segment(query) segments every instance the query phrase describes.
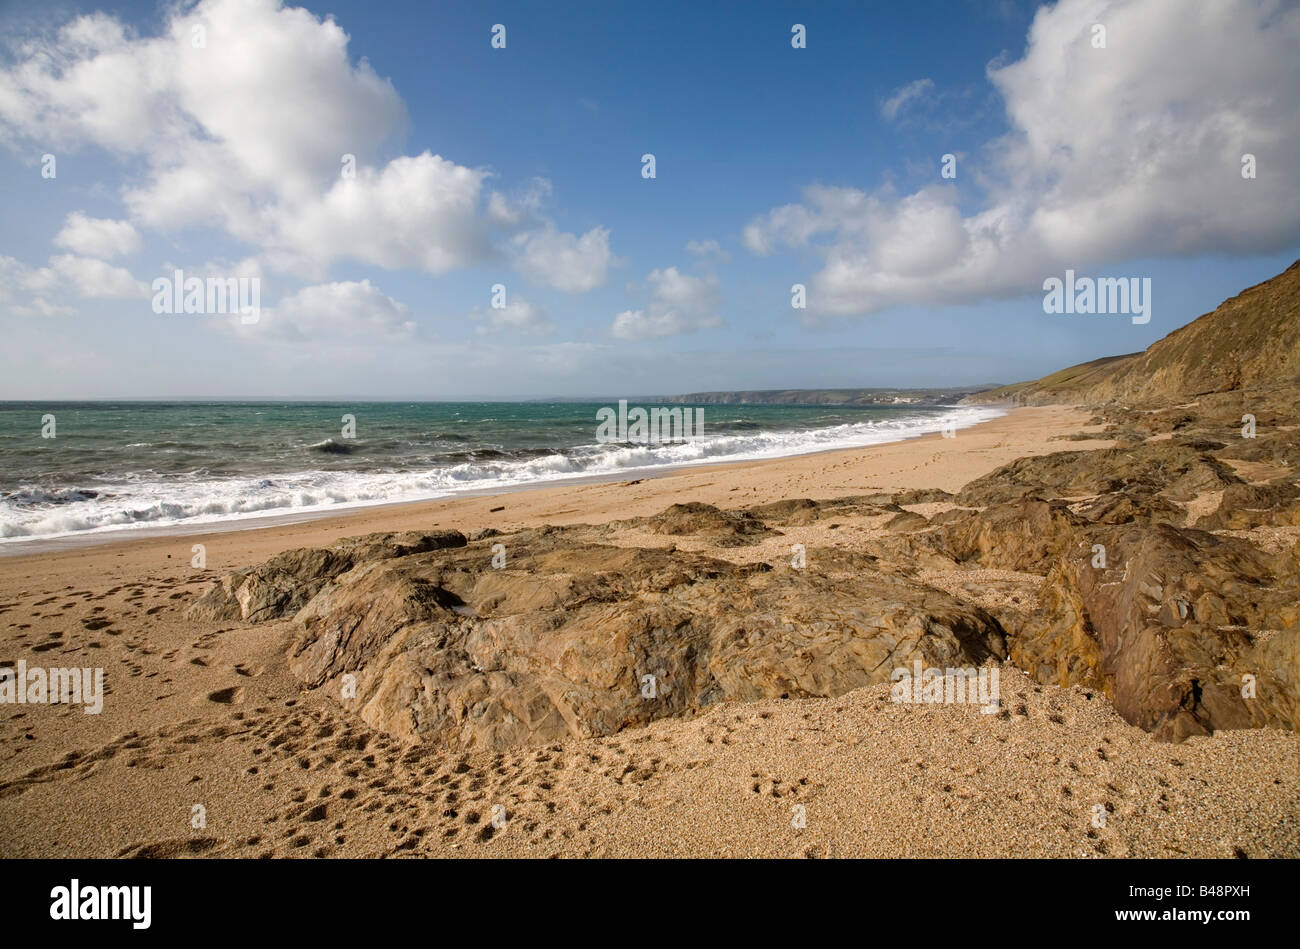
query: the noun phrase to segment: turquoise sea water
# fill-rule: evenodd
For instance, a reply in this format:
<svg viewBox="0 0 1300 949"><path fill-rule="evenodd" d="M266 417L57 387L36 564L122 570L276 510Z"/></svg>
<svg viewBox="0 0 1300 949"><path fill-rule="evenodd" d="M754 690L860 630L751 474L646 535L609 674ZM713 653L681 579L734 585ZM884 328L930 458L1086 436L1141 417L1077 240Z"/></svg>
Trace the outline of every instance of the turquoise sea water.
<svg viewBox="0 0 1300 949"><path fill-rule="evenodd" d="M236 519L441 497L469 490L501 490L571 478L644 474L674 466L775 457L892 441L937 431L947 422L962 428L1000 413L993 409L913 407L848 408L778 405L694 407L703 414L703 433L692 441L667 444L601 444L597 439L597 411L617 403L185 403L139 402L29 403L0 403L0 541ZM355 437L344 437L344 415L355 417ZM53 438L42 437L44 417L54 415Z"/></svg>

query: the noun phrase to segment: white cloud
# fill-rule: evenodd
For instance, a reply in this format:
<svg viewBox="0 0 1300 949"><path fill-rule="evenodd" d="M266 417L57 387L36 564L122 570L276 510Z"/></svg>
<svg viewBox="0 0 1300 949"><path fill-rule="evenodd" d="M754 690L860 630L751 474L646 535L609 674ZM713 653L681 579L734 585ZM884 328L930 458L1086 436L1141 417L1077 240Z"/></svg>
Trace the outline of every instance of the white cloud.
<svg viewBox="0 0 1300 949"><path fill-rule="evenodd" d="M207 172L220 167L245 179L209 182L221 190L263 189L268 193L304 197L315 192L321 181L338 175L343 153L363 153L404 126L405 111L395 91L363 62L352 67L347 54L348 35L331 20L320 20L301 8L282 8L276 0L204 0L185 13L175 12L160 37L133 38L117 20L101 13L80 17L63 28L54 42L28 40L19 63L0 74L0 119L14 131L67 149L86 144L148 158L155 180L186 165L198 150L208 155ZM206 29L205 47L195 49L191 41L194 26Z"/></svg>
<svg viewBox="0 0 1300 949"><path fill-rule="evenodd" d="M14 258L0 255L0 302L7 302L10 314L23 317L68 315L77 312L65 302L70 299L148 299L149 285L134 278L128 270L97 259L67 254L51 256L46 266L32 268ZM25 302L15 298L20 292L26 296Z"/></svg>
<svg viewBox="0 0 1300 949"><path fill-rule="evenodd" d="M416 268L436 275L489 258L492 252L477 208L485 172L472 170L426 152L418 156L397 158L381 170L359 169L356 179L338 180L326 194L272 216L275 228L272 259L288 269L301 270L310 263L349 258L391 269Z"/></svg>
<svg viewBox="0 0 1300 949"><path fill-rule="evenodd" d="M503 332L520 333L532 335L544 335L555 331L555 325L548 317L544 309L516 295L503 308L475 308L470 315L471 320L478 322L477 332L481 334Z"/></svg>
<svg viewBox="0 0 1300 949"><path fill-rule="evenodd" d="M605 282L607 270L618 262L610 250L608 229L595 228L580 236L561 232L549 227L517 235L513 242L516 251L515 266L529 281L568 293L583 293L600 286Z"/></svg>
<svg viewBox="0 0 1300 949"><path fill-rule="evenodd" d="M817 186L805 189L802 202L774 209L746 226L743 241L756 254L812 247L825 265L809 282L810 314L864 314L901 304L947 304L1040 292L1043 279L1068 267L1082 271L1138 257L1278 251L1300 239L1300 151L1300 112L1294 108L1294 90L1300 87L1300 8L1268 0L1235 0L1191 6L1173 0L1063 0L1037 11L1022 60L989 68L989 77L1003 97L1013 131L988 145L983 161L967 160L957 170L964 189L970 179L985 195L981 207L966 213L954 185L926 187L910 195ZM1243 180L1240 163L1245 152L1257 156L1258 179ZM1101 21L1107 27L1108 48L1092 48L1091 26Z"/></svg>
<svg viewBox="0 0 1300 949"><path fill-rule="evenodd" d="M35 297L26 305L15 305L9 308L13 315L21 317L52 318L72 315L77 311L70 307L50 303L42 297Z"/></svg>
<svg viewBox="0 0 1300 949"><path fill-rule="evenodd" d="M731 256L727 251L723 249L717 240L689 240L685 246L685 250L692 255L702 259L714 258L725 263L730 262Z"/></svg>
<svg viewBox="0 0 1300 949"><path fill-rule="evenodd" d="M611 327L611 333L616 339L641 340L667 337L722 325L722 319L716 312L722 302L717 276L698 277L681 273L674 267L653 270L646 278L652 293L652 302L644 309L622 311L616 316Z"/></svg>
<svg viewBox="0 0 1300 949"><path fill-rule="evenodd" d="M30 272L26 265L11 257L0 254L0 301L6 301L12 299L14 290L23 284Z"/></svg>
<svg viewBox="0 0 1300 949"><path fill-rule="evenodd" d="M137 253L141 245L140 235L128 221L91 218L79 212L73 212L68 215L64 226L54 239L55 244L82 255L104 259Z"/></svg>
<svg viewBox="0 0 1300 949"><path fill-rule="evenodd" d="M429 152L382 161L385 152L407 129L407 110L391 83L348 55L349 36L333 20L272 0L202 0L188 9L173 7L159 36L137 37L111 16L100 13L77 17L52 37L29 38L16 45L14 61L0 69L0 140L28 153L35 147L56 152L88 146L105 149L144 171L122 187L122 199L135 224L163 231L214 227L262 252L269 266L320 282L335 261L352 260L389 269L414 268L435 274L501 257L490 241L491 229L538 225L537 213L550 191L550 182L535 178L511 195L484 192L489 173ZM608 259L608 233L598 229L580 238L555 231L548 223L522 263L556 264L553 285L576 291L600 283ZM65 234L64 246L89 254L91 238L84 227ZM353 156L356 177L343 179L344 156ZM205 30L202 49L192 43L195 27Z"/></svg>
<svg viewBox="0 0 1300 949"><path fill-rule="evenodd" d="M258 323L244 324L234 317L230 325L242 335L250 337L270 337L298 341L312 341L324 338L357 337L370 341L384 338L397 339L411 337L417 325L410 318L407 306L387 296L367 280L357 282L338 282L305 287L283 299L274 307L262 309Z"/></svg>
<svg viewBox="0 0 1300 949"><path fill-rule="evenodd" d="M825 224L814 211L802 205L791 204L771 210L766 216L753 221L745 227L742 233L743 244L753 253L763 255L772 253L779 242L795 248L803 246L813 234L827 229ZM866 197L852 189L826 189L815 187L804 192L836 190L848 201L858 200L857 196Z"/></svg>
<svg viewBox="0 0 1300 949"><path fill-rule="evenodd" d="M921 98L929 91L934 88L934 82L928 78L921 78L899 88L889 97L881 103L880 110L882 115L887 119L892 121L911 103Z"/></svg>
<svg viewBox="0 0 1300 949"><path fill-rule="evenodd" d="M122 298L149 297L149 289L146 284L134 278L129 271L100 260L68 254L51 257L47 266L29 272L23 282L26 289L39 292L58 291L70 292L84 298Z"/></svg>
<svg viewBox="0 0 1300 949"><path fill-rule="evenodd" d="M541 210L550 198L554 187L549 179L535 177L509 195L495 191L490 194L488 204L488 217L495 226L507 229L513 229L528 225L534 225L539 222Z"/></svg>

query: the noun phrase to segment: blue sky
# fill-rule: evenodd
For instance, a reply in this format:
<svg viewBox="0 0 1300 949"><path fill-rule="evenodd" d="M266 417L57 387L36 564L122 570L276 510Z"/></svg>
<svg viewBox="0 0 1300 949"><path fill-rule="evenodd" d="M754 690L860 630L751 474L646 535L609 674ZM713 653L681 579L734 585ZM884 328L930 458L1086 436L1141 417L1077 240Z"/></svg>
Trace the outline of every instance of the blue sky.
<svg viewBox="0 0 1300 949"><path fill-rule="evenodd" d="M209 0L193 5L19 3L0 8L0 304L7 342L0 360L2 398L342 397L481 398L646 394L733 388L966 385L1027 379L1097 356L1138 350L1300 257L1297 135L1300 17L1294 5L1242 0L1203 5L1164 0L1064 0L1054 5L976 0L927 3L334 3L293 8L267 0ZM1069 269L1091 276L1150 277L1153 319L1043 313L1043 280ZM257 276L263 313L251 326L228 314L155 314L149 285L179 268L202 277ZM341 181L342 155L356 155L357 180ZM792 284L808 287L808 309L791 308ZM807 48L791 48L791 25L806 26ZM956 179L940 177L942 155L956 156ZM1242 178L1240 159L1255 154L1257 177ZM656 178L642 177L642 154L655 154ZM495 284L504 285L507 310L490 306ZM56 177L41 177L45 154L56 156ZM490 45L496 23L505 25L505 49Z"/></svg>

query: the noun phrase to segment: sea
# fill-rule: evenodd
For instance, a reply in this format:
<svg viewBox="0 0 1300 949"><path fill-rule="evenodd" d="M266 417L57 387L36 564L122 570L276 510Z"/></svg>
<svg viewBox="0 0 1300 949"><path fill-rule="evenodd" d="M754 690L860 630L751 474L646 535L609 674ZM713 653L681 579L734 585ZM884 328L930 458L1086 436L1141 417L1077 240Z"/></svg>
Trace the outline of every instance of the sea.
<svg viewBox="0 0 1300 949"><path fill-rule="evenodd" d="M703 426L697 438L660 444L610 443L598 438L598 411L618 405L608 402L157 402L0 402L0 544L203 525L262 526L261 518L324 514L373 505L506 491L564 482L645 477L684 466L767 459L885 443L972 425L1002 413L990 407L892 405L865 407L778 405L693 405ZM660 403L641 401L632 405L653 408Z"/></svg>

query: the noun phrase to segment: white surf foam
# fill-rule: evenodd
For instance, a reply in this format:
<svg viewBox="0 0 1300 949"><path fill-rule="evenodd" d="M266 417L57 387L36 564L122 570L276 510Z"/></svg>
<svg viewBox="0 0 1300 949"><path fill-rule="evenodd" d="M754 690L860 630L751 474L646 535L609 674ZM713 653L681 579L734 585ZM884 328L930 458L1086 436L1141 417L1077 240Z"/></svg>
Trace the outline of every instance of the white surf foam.
<svg viewBox="0 0 1300 949"><path fill-rule="evenodd" d="M801 431L709 435L706 415L703 436L693 441L658 446L600 445L524 460L471 462L421 471L383 472L302 471L263 478L185 478L125 480L119 484L96 484L94 497L81 497L71 489L43 492L37 487L20 488L0 503L0 543L143 528L243 520L270 515L324 512L388 503L433 499L470 491L509 489L578 477L646 473L669 467L775 458L886 443L939 432L947 425L962 429L1005 413L993 407L958 407L941 414L872 420Z"/></svg>

